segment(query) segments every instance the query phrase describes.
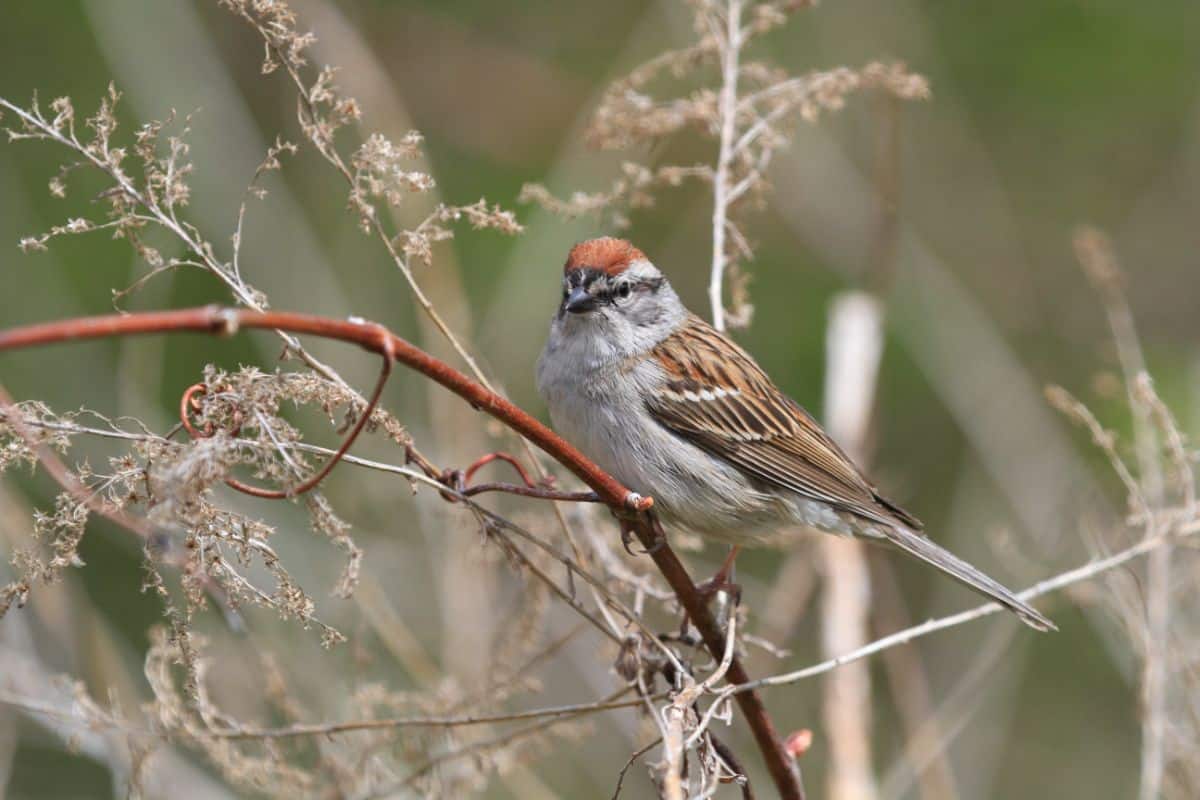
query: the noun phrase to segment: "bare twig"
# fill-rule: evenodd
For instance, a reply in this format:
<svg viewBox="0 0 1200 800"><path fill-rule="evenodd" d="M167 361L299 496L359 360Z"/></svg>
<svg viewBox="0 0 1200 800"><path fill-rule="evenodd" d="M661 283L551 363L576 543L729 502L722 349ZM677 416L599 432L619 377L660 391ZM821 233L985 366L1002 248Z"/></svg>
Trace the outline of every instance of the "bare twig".
<svg viewBox="0 0 1200 800"><path fill-rule="evenodd" d="M846 664L866 658L889 648L905 644L939 631L950 629L1001 611L1003 607L996 603L986 603L959 613L921 623L876 640L856 650L799 670L730 687L722 693L734 694L748 690L787 685L832 671ZM1107 573L1175 541L1180 537L1193 535L1200 531L1200 520L1177 521L1169 520L1170 524L1161 532L1113 554L1093 561L1038 583L1016 595L1020 600L1028 601Z"/></svg>
<svg viewBox="0 0 1200 800"><path fill-rule="evenodd" d="M729 0L724 11L724 33L719 35L720 47L721 84L718 108L719 143L713 183L712 239L712 259L708 290L714 328L725 330L725 314L723 294L723 280L728 261L725 241L731 190L730 175L737 131L739 61L743 42L743 34L741 28L742 0Z"/></svg>
<svg viewBox="0 0 1200 800"><path fill-rule="evenodd" d="M462 495L469 497L491 492L498 492L533 498L563 502L573 502L596 503L604 502L596 492L590 491L569 492L539 487L529 487L503 483L482 483L463 488Z"/></svg>
<svg viewBox="0 0 1200 800"><path fill-rule="evenodd" d="M650 750L662 742L662 737L657 737L647 744L633 753L618 773L618 779L611 800L618 800L622 787L624 779L628 771L633 764Z"/></svg>
<svg viewBox="0 0 1200 800"><path fill-rule="evenodd" d="M392 786L386 787L372 794L371 797L387 797L402 789L412 786L416 781L442 764L457 759L469 756L518 739L532 735L560 723L573 720L590 712L590 708L547 718L516 730L511 730L493 737L475 742L439 755L419 766L402 781ZM627 686L615 692L602 702L614 702L631 690Z"/></svg>
<svg viewBox="0 0 1200 800"><path fill-rule="evenodd" d="M412 727L433 727L438 728L482 725L542 718L568 716L577 717L581 715L642 705L642 698L631 700L605 700L492 715L471 715L448 717L414 717L374 719L332 723L297 724L280 728L260 728L241 726L234 729L209 731L214 737L230 739L273 739L333 735L368 730L383 730Z"/></svg>
<svg viewBox="0 0 1200 800"><path fill-rule="evenodd" d="M1045 391L1047 402L1053 407L1063 413L1070 419L1083 426L1090 434L1093 442L1106 455L1113 470L1123 484L1131 510L1138 519L1145 519L1151 511L1140 484L1116 449L1115 439L1112 433L1105 429L1089 408L1060 386L1048 386Z"/></svg>
<svg viewBox="0 0 1200 800"><path fill-rule="evenodd" d="M673 703L690 705L707 692L724 677L731 663L736 642L736 610L729 614L727 626L727 641L725 653L719 665L701 684L682 691L674 699ZM720 709L722 702L714 702L701 718L695 729L684 743L684 750L689 749L707 732L707 728Z"/></svg>

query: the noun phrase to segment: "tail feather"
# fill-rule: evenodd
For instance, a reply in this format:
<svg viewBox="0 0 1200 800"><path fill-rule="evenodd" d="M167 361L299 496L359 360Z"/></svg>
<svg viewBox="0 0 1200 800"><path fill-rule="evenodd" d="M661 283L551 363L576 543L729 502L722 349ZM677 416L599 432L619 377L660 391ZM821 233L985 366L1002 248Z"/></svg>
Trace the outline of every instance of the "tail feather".
<svg viewBox="0 0 1200 800"><path fill-rule="evenodd" d="M1039 631L1052 631L1058 629L1050 620L1014 595L1011 591L982 572L938 545L927 537L900 526L890 526L880 531L892 545L930 564L971 589L995 601L1017 614L1024 623Z"/></svg>

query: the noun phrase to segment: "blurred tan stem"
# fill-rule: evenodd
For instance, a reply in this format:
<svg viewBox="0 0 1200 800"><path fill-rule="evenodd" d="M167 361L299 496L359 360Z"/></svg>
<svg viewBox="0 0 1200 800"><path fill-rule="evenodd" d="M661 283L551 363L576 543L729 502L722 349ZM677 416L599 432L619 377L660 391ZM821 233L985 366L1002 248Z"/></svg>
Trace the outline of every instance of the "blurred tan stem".
<svg viewBox="0 0 1200 800"><path fill-rule="evenodd" d="M851 291L833 298L827 333L827 367L825 393L826 424L831 435L857 463L862 464L883 343L883 312L881 304L867 293ZM870 800L879 796L873 770L871 742L872 716L870 674L866 662L857 662L830 673L825 680L822 715L829 746L825 796L833 800ZM824 535L819 546L824 579L822 590L822 650L827 658L859 648L869 641L870 580L863 543L853 539Z"/></svg>
<svg viewBox="0 0 1200 800"><path fill-rule="evenodd" d="M920 793L925 800L957 800L959 793L954 773L944 753L954 737L942 722L943 713L936 709L918 647L907 645L884 651L883 660L890 692L906 731L905 747L897 760L908 774L913 774L919 783ZM913 624L908 607L897 580L893 563L884 550L869 554L872 584L875 594L873 609L877 634L882 635L908 628ZM969 673L983 677L991 674L992 662L981 662L977 656ZM886 770L881 792L884 797L900 797L903 792L891 791ZM980 686L971 683L971 698L977 700L985 695ZM1014 627L1002 628L1005 644L1012 639ZM961 678L953 691L957 692L967 683Z"/></svg>
<svg viewBox="0 0 1200 800"><path fill-rule="evenodd" d="M824 407L828 430L860 467L866 468L867 444L884 341L884 308L881 300L866 292L845 292L832 299L826 339L827 356ZM829 674L824 695L823 716L830 742L831 762L827 780L828 796L834 800L878 797L879 792L872 766L871 737L872 716L870 672L862 663ZM827 658L858 648L870 640L871 577L864 545L855 539L822 538L821 559L825 580L823 586L822 643ZM890 283L896 252L899 173L898 103L885 97L875 160L877 217L863 281L882 297Z"/></svg>
<svg viewBox="0 0 1200 800"><path fill-rule="evenodd" d="M1148 373L1131 309L1124 292L1124 279L1111 243L1102 232L1084 227L1075 235L1075 249L1084 272L1100 295L1113 336L1133 417L1134 439L1141 495L1150 510L1159 510L1164 504L1164 477L1160 460L1161 442L1153 422L1151 405L1137 393L1138 382ZM1146 610L1142 678L1143 726L1139 800L1156 800L1161 794L1166 756L1168 668L1168 639L1170 631L1171 549L1167 544L1152 553L1148 557L1145 593ZM1147 537L1157 532L1152 525L1147 525Z"/></svg>

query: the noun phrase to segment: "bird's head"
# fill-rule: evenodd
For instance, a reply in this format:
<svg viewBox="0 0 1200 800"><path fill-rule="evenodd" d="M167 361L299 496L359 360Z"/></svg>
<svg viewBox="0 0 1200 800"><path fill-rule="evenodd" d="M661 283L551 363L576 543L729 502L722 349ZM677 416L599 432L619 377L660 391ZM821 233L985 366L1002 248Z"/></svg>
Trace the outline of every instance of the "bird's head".
<svg viewBox="0 0 1200 800"><path fill-rule="evenodd" d="M563 270L561 303L555 318L555 325L564 336L592 336L622 352L633 352L654 345L681 321L686 312L665 277L641 251L626 240L608 237L579 242L570 250Z"/></svg>

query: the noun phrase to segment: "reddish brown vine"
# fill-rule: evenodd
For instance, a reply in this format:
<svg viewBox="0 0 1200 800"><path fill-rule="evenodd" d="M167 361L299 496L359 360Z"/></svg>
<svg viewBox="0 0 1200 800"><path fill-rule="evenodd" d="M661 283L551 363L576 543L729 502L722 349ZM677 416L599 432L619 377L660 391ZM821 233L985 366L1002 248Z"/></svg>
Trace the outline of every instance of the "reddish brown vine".
<svg viewBox="0 0 1200 800"><path fill-rule="evenodd" d="M229 336L243 328L272 329L354 343L383 357L386 363L367 409L335 455L313 476L289 490L277 491L246 487L259 496L273 498L291 497L316 485L333 469L357 436L374 407L394 360L424 375L468 401L474 409L484 411L539 447L593 489L598 499L629 518L624 522L644 546L716 660L721 660L726 640L702 597L650 511L654 501L629 490L560 437L516 405L377 324L278 311L262 312L210 306L190 309L77 318L19 327L0 332L0 351L105 337L190 331ZM797 765L779 737L758 692L748 691L735 695L782 799L803 800L804 794ZM726 672L730 682L745 685L751 680L736 657ZM593 499L589 497L566 498L546 488L512 486L534 497L553 495L552 499ZM183 417L194 392L184 394Z"/></svg>

